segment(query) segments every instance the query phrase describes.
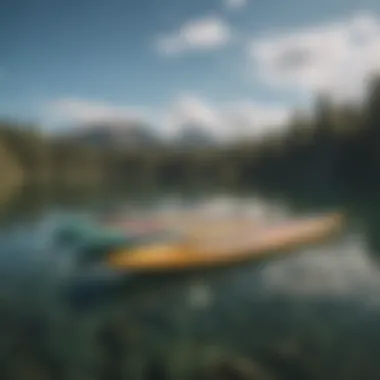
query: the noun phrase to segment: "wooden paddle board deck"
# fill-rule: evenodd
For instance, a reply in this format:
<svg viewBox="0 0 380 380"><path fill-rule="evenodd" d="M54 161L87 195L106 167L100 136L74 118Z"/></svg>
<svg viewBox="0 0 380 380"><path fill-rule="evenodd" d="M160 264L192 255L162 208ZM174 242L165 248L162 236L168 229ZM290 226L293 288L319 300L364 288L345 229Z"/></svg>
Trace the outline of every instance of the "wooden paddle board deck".
<svg viewBox="0 0 380 380"><path fill-rule="evenodd" d="M203 268L234 264L266 257L270 254L281 251L294 249L323 240L338 232L342 226L344 217L340 214L335 213L313 218L307 218L279 223L278 225L272 226L255 227L249 230L245 228L238 232L209 237L205 236L188 239L184 241L171 243L153 244L132 249L120 250L109 254L107 261L109 266L116 269L123 269L134 272L143 273L171 272L185 270L198 270Z"/></svg>

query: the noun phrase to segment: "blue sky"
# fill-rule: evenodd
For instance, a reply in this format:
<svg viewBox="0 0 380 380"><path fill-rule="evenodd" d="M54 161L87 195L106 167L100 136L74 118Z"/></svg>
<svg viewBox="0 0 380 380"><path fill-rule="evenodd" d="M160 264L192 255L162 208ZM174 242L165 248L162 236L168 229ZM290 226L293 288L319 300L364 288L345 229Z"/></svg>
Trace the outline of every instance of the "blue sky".
<svg viewBox="0 0 380 380"><path fill-rule="evenodd" d="M195 121L218 132L230 133L239 125L242 131L260 131L287 118L290 108L307 106L313 93L322 88L337 94L359 94L364 75L375 69L380 62L377 51L380 46L380 6L377 1L327 0L316 1L302 0L187 0L2 0L0 7L0 115L37 122L50 130L88 121L113 117L118 119L143 118L164 131L172 131L187 121ZM280 61L296 53L298 60L292 61L290 70L279 65Z"/></svg>

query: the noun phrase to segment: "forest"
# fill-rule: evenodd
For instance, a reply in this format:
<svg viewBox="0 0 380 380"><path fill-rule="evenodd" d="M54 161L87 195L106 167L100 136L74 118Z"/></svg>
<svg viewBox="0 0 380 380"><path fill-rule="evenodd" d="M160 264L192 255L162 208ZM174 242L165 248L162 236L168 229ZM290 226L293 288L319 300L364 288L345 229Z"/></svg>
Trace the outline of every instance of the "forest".
<svg viewBox="0 0 380 380"><path fill-rule="evenodd" d="M0 121L0 191L22 185L52 189L117 186L134 183L142 184L175 185L190 183L242 186L252 186L265 189L303 189L324 187L348 191L371 187L375 189L379 182L376 175L380 166L377 153L380 135L380 77L374 77L367 89L366 99L360 104L336 104L327 95L319 94L315 100L313 110L310 114L295 111L288 125L284 126L282 133L268 134L259 140L247 141L228 145L193 149L176 149L159 145L136 149L117 149L107 146L95 146L82 141L44 134L38 127L7 120Z"/></svg>

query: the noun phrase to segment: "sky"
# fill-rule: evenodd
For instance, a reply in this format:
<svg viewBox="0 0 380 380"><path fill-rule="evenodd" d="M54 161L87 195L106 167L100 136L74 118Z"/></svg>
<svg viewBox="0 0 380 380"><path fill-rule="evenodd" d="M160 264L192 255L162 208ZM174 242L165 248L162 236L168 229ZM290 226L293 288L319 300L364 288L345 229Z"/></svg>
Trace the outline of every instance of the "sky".
<svg viewBox="0 0 380 380"><path fill-rule="evenodd" d="M222 0L0 0L0 117L13 118L39 124L46 130L55 131L89 122L108 120L140 120L148 122L154 129L166 136L172 135L187 123L196 123L223 137L257 135L282 127L295 109L309 108L315 94L321 91L329 93L336 99L360 99L364 91L366 78L380 67L380 1L370 0Z"/></svg>

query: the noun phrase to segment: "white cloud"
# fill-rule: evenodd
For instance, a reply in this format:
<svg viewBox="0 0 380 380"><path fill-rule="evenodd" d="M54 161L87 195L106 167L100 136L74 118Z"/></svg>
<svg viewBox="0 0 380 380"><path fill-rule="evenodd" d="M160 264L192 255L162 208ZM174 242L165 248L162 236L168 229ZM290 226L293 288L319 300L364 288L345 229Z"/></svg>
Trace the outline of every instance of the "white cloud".
<svg viewBox="0 0 380 380"><path fill-rule="evenodd" d="M225 0L224 4L227 9L240 9L244 8L247 4L247 0Z"/></svg>
<svg viewBox="0 0 380 380"><path fill-rule="evenodd" d="M141 119L145 116L143 109L135 107L114 106L104 102L94 101L76 98L62 98L44 105L43 110L44 116L49 122L57 124L67 123L82 124L105 121L115 121L113 122Z"/></svg>
<svg viewBox="0 0 380 380"><path fill-rule="evenodd" d="M256 77L274 87L282 87L309 92L323 90L337 96L344 96L362 93L367 75L380 68L380 21L375 15L361 13L344 20L286 32L281 32L252 40L249 50Z"/></svg>
<svg viewBox="0 0 380 380"><path fill-rule="evenodd" d="M192 50L209 50L219 48L227 44L231 39L231 31L228 25L221 19L217 17L207 17L190 21L181 26L179 30L165 36L158 38L156 42L156 46L160 52L169 55L177 54Z"/></svg>

